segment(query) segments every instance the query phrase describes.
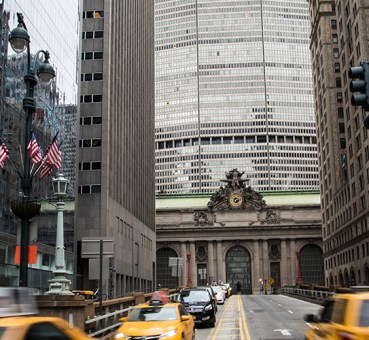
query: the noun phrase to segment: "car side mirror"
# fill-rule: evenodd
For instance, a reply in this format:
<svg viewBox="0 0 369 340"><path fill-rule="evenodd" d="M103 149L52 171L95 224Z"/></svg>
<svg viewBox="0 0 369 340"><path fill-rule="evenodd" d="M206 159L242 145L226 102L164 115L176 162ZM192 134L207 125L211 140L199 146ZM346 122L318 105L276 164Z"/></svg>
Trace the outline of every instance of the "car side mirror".
<svg viewBox="0 0 369 340"><path fill-rule="evenodd" d="M128 318L129 317L123 317L118 320L121 322L126 322Z"/></svg>
<svg viewBox="0 0 369 340"><path fill-rule="evenodd" d="M188 321L194 318L193 317L192 315L182 315L181 317L181 321Z"/></svg>
<svg viewBox="0 0 369 340"><path fill-rule="evenodd" d="M304 320L305 321L311 323L316 323L320 321L318 316L314 314L305 314L303 318Z"/></svg>

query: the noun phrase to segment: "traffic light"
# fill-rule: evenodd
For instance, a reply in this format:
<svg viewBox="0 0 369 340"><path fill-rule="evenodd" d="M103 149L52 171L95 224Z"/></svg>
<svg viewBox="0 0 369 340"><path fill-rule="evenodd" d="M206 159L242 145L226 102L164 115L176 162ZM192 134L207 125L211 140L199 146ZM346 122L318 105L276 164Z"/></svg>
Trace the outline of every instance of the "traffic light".
<svg viewBox="0 0 369 340"><path fill-rule="evenodd" d="M363 106L364 110L369 111L369 62L364 62L359 66L349 68L349 78L352 78L350 85L350 91L353 93L351 99L351 104L355 106Z"/></svg>

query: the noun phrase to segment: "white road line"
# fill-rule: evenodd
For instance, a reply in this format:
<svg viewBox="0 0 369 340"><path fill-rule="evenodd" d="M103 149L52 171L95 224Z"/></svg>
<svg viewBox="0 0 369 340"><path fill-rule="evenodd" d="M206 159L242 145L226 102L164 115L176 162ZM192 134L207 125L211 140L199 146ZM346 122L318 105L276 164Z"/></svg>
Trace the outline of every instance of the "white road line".
<svg viewBox="0 0 369 340"><path fill-rule="evenodd" d="M294 312L290 310L286 310L291 314L294 314Z"/></svg>

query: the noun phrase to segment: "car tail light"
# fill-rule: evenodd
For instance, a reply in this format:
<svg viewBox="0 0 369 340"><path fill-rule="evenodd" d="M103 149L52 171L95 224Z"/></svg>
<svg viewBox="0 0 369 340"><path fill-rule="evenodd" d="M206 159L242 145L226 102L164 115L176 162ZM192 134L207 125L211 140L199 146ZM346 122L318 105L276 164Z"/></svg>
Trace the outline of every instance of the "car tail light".
<svg viewBox="0 0 369 340"><path fill-rule="evenodd" d="M342 332L337 335L339 335L339 339L342 340L354 340L358 339L357 336L351 333L343 332Z"/></svg>

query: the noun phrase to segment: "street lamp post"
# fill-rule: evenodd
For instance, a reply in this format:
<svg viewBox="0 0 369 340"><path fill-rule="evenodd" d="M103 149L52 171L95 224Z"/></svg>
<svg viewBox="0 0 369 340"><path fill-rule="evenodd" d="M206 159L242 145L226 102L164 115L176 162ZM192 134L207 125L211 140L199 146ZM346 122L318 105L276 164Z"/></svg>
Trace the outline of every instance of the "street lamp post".
<svg viewBox="0 0 369 340"><path fill-rule="evenodd" d="M30 219L36 216L40 210L40 203L30 201L30 196L32 184L32 178L30 175L31 166L29 153L27 149L28 143L31 139L32 135L32 118L33 114L36 110L36 102L34 96L34 89L38 82L35 72L31 65L30 38L21 13L17 13L18 19L18 26L12 30L9 36L9 41L13 49L17 53L21 53L27 50L27 72L24 78L26 85L26 94L23 100L23 106L26 116L26 120L25 129L23 175L20 175L21 179L21 190L22 192L20 201L12 202L12 212L22 220L21 225L20 267L19 278L19 286L28 287L28 249L29 237ZM35 66L41 52L44 56L44 61L38 66L37 75L41 83L46 84L50 83L55 76L55 71L48 61L50 52L41 50L36 53L34 60Z"/></svg>
<svg viewBox="0 0 369 340"><path fill-rule="evenodd" d="M57 227L56 240L55 263L55 269L53 272L54 278L49 281L49 291L44 294L49 295L53 294L58 295L75 295L69 290L70 280L65 277L66 271L65 267L64 234L64 224L63 215L65 203L63 200L67 195L67 189L69 182L63 175L64 174L59 173L56 178L52 179L53 188L54 194L58 200L56 204L57 206Z"/></svg>

